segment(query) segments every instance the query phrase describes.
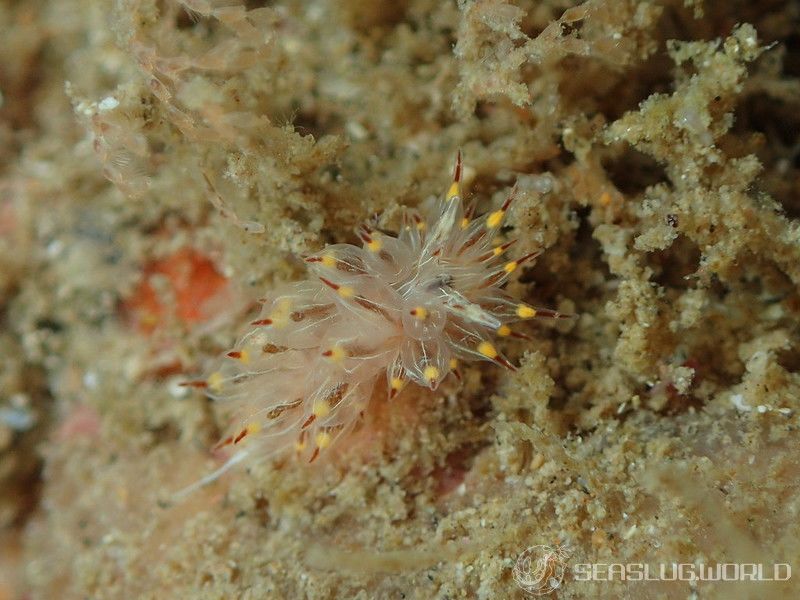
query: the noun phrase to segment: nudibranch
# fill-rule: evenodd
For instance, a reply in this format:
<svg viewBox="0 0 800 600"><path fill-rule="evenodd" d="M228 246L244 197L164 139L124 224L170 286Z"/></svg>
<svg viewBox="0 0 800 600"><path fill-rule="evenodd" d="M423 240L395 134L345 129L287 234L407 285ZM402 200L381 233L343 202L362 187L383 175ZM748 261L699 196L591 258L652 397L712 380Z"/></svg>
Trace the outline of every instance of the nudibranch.
<svg viewBox="0 0 800 600"><path fill-rule="evenodd" d="M262 457L293 450L305 461L312 462L358 423L377 386L385 385L390 401L410 383L435 390L448 374L460 379L459 361L484 360L514 371L515 367L498 349L495 339L505 337L528 337L510 326L513 322L539 317L562 318L569 315L519 302L503 290L510 274L538 255L534 252L516 259L504 258L514 241L498 242L498 235L515 197L515 188L499 208L475 218L475 204L465 205L461 193L462 162L459 152L450 189L440 198L430 200L425 211L405 210L399 232L394 233L378 228L375 218L359 226L356 232L363 245L336 244L305 258L310 277L275 290L265 299L260 316L250 324L252 328L220 360L218 365L205 379L185 384L202 388L215 400L231 403L238 418L217 447L234 446L238 449L222 468L197 483L201 486L248 457Z"/></svg>

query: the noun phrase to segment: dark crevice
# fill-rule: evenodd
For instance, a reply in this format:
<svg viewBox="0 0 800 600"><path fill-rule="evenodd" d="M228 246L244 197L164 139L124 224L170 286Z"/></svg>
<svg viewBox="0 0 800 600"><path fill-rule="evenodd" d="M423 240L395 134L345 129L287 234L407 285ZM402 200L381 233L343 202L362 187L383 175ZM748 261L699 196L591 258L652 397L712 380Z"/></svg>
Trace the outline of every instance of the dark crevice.
<svg viewBox="0 0 800 600"><path fill-rule="evenodd" d="M667 181L666 173L663 167L651 157L631 147L627 147L622 153L614 158L604 160L603 165L610 179L617 189L628 196L637 196L643 194L648 187Z"/></svg>
<svg viewBox="0 0 800 600"><path fill-rule="evenodd" d="M695 282L691 277L699 267L701 253L697 245L688 238L681 234L672 243L668 248L648 254L650 266L654 269L653 281L663 287L673 290L684 290L694 286Z"/></svg>

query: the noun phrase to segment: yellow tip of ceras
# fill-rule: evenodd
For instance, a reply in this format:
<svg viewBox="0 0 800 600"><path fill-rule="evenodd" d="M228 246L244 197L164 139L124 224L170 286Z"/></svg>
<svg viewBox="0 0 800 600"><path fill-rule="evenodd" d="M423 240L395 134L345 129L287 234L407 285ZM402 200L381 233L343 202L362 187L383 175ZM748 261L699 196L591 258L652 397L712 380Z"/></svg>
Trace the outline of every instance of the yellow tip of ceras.
<svg viewBox="0 0 800 600"><path fill-rule="evenodd" d="M270 316L270 320L272 321L272 325L277 329L281 329L287 325L289 321L289 315L291 311L292 301L288 298L283 298L278 303L275 309Z"/></svg>
<svg viewBox="0 0 800 600"><path fill-rule="evenodd" d="M440 372L438 368L432 365L429 365L424 368L423 375L424 379L432 384L440 377Z"/></svg>
<svg viewBox="0 0 800 600"><path fill-rule="evenodd" d="M512 331L510 327L507 325L501 325L497 330L497 335L501 337L506 337L510 335Z"/></svg>
<svg viewBox="0 0 800 600"><path fill-rule="evenodd" d="M484 341L479 344L477 349L480 354L490 359L494 359L499 355L493 344L487 341Z"/></svg>
<svg viewBox="0 0 800 600"><path fill-rule="evenodd" d="M312 411L315 417L320 418L324 418L330 414L330 407L328 403L324 400L314 404Z"/></svg>
<svg viewBox="0 0 800 600"><path fill-rule="evenodd" d="M209 388L213 391L218 392L221 390L224 379L223 375L218 371L214 371L216 372L211 373L207 379L207 384Z"/></svg>
<svg viewBox="0 0 800 600"><path fill-rule="evenodd" d="M331 445L332 440L332 436L328 432L322 431L317 433L315 437L315 443L318 448L323 449Z"/></svg>
<svg viewBox="0 0 800 600"><path fill-rule="evenodd" d="M340 286L337 291L340 297L347 299L352 298L355 294L354 288L347 286Z"/></svg>
<svg viewBox="0 0 800 600"><path fill-rule="evenodd" d="M447 193L446 198L448 201L452 200L457 197L460 197L460 186L458 182L453 182L450 187Z"/></svg>
<svg viewBox="0 0 800 600"><path fill-rule="evenodd" d="M373 235L371 239L366 245L369 250L374 253L378 252L382 249L383 245L382 241L377 235Z"/></svg>
<svg viewBox="0 0 800 600"><path fill-rule="evenodd" d="M334 267L336 264L336 259L332 256L328 254L324 254L326 255L322 255L321 259L320 259L323 265L327 267Z"/></svg>
<svg viewBox="0 0 800 600"><path fill-rule="evenodd" d="M323 357L324 356L333 362L341 362L347 355L345 349L338 345L335 345L328 350L323 353Z"/></svg>
<svg viewBox="0 0 800 600"><path fill-rule="evenodd" d="M419 320L425 320L428 315L428 310L424 307L418 306L410 311L410 314Z"/></svg>
<svg viewBox="0 0 800 600"><path fill-rule="evenodd" d="M535 317L537 313L535 309L529 306L521 304L517 308L516 314L520 318L526 319Z"/></svg>
<svg viewBox="0 0 800 600"><path fill-rule="evenodd" d="M498 227L501 223L505 214L505 210L500 209L491 213L488 217L486 223L487 227L492 228Z"/></svg>

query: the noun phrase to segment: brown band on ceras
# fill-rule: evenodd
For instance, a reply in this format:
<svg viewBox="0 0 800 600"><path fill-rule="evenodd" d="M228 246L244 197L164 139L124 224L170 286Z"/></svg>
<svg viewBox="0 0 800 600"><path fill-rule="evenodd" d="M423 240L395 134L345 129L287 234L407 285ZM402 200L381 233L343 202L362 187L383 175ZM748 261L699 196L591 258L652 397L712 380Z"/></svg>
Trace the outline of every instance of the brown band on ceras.
<svg viewBox="0 0 800 600"><path fill-rule="evenodd" d="M334 409L343 398L349 388L349 384L345 382L338 383L336 386L327 397L326 401L330 409Z"/></svg>
<svg viewBox="0 0 800 600"><path fill-rule="evenodd" d="M358 296L354 298L355 302L364 308L378 314L388 321L392 321L391 317L387 311L380 306L368 299L362 296Z"/></svg>
<svg viewBox="0 0 800 600"><path fill-rule="evenodd" d="M577 315L561 313L557 311L551 309L541 308L536 308L536 316L544 318L567 319L573 318Z"/></svg>
<svg viewBox="0 0 800 600"><path fill-rule="evenodd" d="M190 381L180 382L179 386L183 387L202 388L208 388L208 383L204 380L194 380Z"/></svg>
<svg viewBox="0 0 800 600"><path fill-rule="evenodd" d="M502 366L513 372L515 372L518 370L516 366L511 363L506 359L500 355L498 355L492 360Z"/></svg>
<svg viewBox="0 0 800 600"><path fill-rule="evenodd" d="M453 181L456 183L460 183L462 176L462 158L461 151L460 148L457 152L457 156L456 163L454 169Z"/></svg>
<svg viewBox="0 0 800 600"><path fill-rule="evenodd" d="M219 450L220 449L226 446L230 445L234 443L234 439L233 436L229 436L219 442L213 447L213 451Z"/></svg>
<svg viewBox="0 0 800 600"><path fill-rule="evenodd" d="M272 354L284 352L288 349L286 346L279 346L273 343L266 343L262 348L262 352L268 354Z"/></svg>
<svg viewBox="0 0 800 600"><path fill-rule="evenodd" d="M337 258L336 263L336 269L340 271L357 274L365 274L366 272L362 264L357 265Z"/></svg>
<svg viewBox="0 0 800 600"><path fill-rule="evenodd" d="M295 311L290 314L290 318L295 322L299 322L308 317L314 318L320 316L326 316L335 305L328 303L330 304L315 305L301 310Z"/></svg>
<svg viewBox="0 0 800 600"><path fill-rule="evenodd" d="M389 252L384 249L382 249L378 254L379 258L380 258L385 262L391 263L392 265L396 264L394 260L394 257Z"/></svg>
<svg viewBox="0 0 800 600"><path fill-rule="evenodd" d="M279 406L274 408L267 412L266 417L271 420L277 419L279 417L286 411L295 408L301 404L302 400L298 398L293 402L289 404Z"/></svg>
<svg viewBox="0 0 800 600"><path fill-rule="evenodd" d="M496 272L488 277L479 287L482 288L491 287L506 275L505 271L501 270L501 271Z"/></svg>
<svg viewBox="0 0 800 600"><path fill-rule="evenodd" d="M460 255L481 240L485 236L486 232L484 229L481 229L467 241L464 244L458 251L457 255Z"/></svg>
<svg viewBox="0 0 800 600"><path fill-rule="evenodd" d="M476 206L474 202L470 204L469 204L466 209L464 215L468 220L472 220L473 219L476 208Z"/></svg>
<svg viewBox="0 0 800 600"><path fill-rule="evenodd" d="M232 385L237 385L243 383L256 377L258 373L246 372L242 372L244 373L239 373L233 376L230 381Z"/></svg>

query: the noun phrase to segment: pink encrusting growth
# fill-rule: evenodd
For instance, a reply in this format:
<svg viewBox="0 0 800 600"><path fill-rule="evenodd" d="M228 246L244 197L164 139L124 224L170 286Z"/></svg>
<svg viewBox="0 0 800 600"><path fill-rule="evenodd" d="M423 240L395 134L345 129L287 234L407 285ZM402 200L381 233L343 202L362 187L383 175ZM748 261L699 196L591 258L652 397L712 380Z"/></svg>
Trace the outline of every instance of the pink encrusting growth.
<svg viewBox="0 0 800 600"><path fill-rule="evenodd" d="M293 449L309 463L357 424L377 385L386 385L388 398L392 399L410 382L434 390L450 372L459 378L458 361L486 360L512 370L516 368L495 348L494 337L528 337L509 328L510 322L538 317L566 317L552 310L535 308L512 299L503 289L510 274L537 253L511 261L502 257L513 242L496 243L497 234L514 199L514 189L500 208L473 220L473 206L465 210L460 189L462 167L459 153L452 184L444 197L433 201L424 215L407 209L399 234L379 230L371 220L356 231L364 246L337 244L306 258L311 277L271 293L253 327L222 359L219 367L203 380L186 384L204 388L216 400L234 403L240 419L218 446L243 447L219 471L199 482L199 486L214 479L231 465L249 456L262 456Z"/></svg>

